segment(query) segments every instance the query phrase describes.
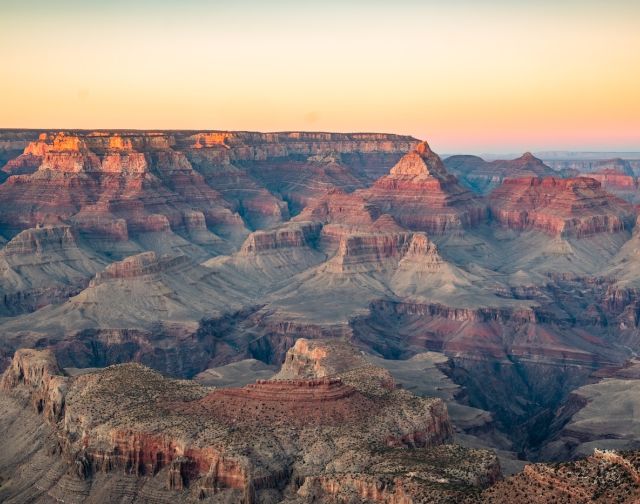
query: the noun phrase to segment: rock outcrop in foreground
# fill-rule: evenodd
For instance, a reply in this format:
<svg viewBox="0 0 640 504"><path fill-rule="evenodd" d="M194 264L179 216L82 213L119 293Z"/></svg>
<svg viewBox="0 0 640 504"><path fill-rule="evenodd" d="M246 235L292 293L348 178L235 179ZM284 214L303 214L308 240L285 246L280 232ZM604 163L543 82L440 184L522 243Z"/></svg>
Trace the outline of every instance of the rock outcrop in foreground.
<svg viewBox="0 0 640 504"><path fill-rule="evenodd" d="M243 388L210 389L189 381L172 380L138 364L119 365L71 377L63 374L49 351L19 350L3 377L0 398L4 406L0 421L20 430L15 414L30 418L34 413L43 415L42 432L52 432L45 442L28 447L20 461L4 471L0 499L20 496L20 500L43 502L53 499L75 501L97 496L107 487L112 487L111 500L122 499L128 481L137 481L130 498L160 502L212 500L219 502L393 502L456 502L498 479L500 472L496 457L487 452L447 445L452 433L445 405L440 399L423 399L397 388L389 373L356 357L348 367L344 347L333 357L334 346L299 341L283 369L289 379L260 380ZM29 461L49 459L49 471ZM318 363L300 366L290 364L301 359ZM7 454L20 441L7 440ZM19 404L30 405L20 412Z"/></svg>
<svg viewBox="0 0 640 504"><path fill-rule="evenodd" d="M591 178L581 177L570 179L560 179L552 177L540 178L533 178L508 179L490 195L490 207L492 215L499 223L512 229L521 230L534 228L556 235L586 236L604 232L615 232L625 230L633 221L633 209L628 203L604 191L599 182Z"/></svg>
<svg viewBox="0 0 640 504"><path fill-rule="evenodd" d="M488 490L482 495L483 501L498 504L524 503L543 504L553 502L561 504L586 503L612 503L631 504L640 502L640 452L620 452L595 450L594 454L584 459L572 462L552 465L543 464L527 465L523 472L504 480Z"/></svg>

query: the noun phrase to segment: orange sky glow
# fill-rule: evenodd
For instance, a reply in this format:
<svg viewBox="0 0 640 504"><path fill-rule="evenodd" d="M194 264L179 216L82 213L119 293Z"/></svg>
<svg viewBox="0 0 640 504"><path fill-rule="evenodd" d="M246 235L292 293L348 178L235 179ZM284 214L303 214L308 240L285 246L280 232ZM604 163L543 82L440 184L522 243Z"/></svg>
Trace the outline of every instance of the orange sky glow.
<svg viewBox="0 0 640 504"><path fill-rule="evenodd" d="M250 1L222 2L151 0L98 2L73 0L0 0L0 60L4 69L0 81L0 127L59 128L98 128L377 131L409 134L428 140L438 152L511 152L552 149L609 150L640 150L640 2L623 0L511 1L491 0L335 2Z"/></svg>

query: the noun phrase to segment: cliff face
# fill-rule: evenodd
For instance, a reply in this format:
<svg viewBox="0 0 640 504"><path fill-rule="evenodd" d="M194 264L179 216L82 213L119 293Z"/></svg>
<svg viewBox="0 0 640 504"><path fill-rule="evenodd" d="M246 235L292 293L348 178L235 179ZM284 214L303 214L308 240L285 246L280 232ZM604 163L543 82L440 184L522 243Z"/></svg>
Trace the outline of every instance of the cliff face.
<svg viewBox="0 0 640 504"><path fill-rule="evenodd" d="M633 215L633 210L627 203L605 192L598 181L590 178L558 179L552 178L527 178L506 180L501 187L495 190L490 197L490 205L492 216L500 223L508 227L520 230L534 228L553 234L563 235L584 236L605 232L613 233L628 228Z"/></svg>
<svg viewBox="0 0 640 504"><path fill-rule="evenodd" d="M3 216L0 225L10 233L39 224L70 223L89 236L125 241L136 233L182 231L189 225L186 216L195 211L203 214L206 227L236 245L246 234L245 226L253 229L273 226L289 218L289 208L283 197L296 209L330 187L356 188L367 178L366 168L371 161L388 162L384 156L398 156L416 142L409 137L369 134L336 134L292 133L268 134L232 132L71 132L46 132L25 147L22 155L6 165L5 174L14 175L0 189L0 204Z"/></svg>
<svg viewBox="0 0 640 504"><path fill-rule="evenodd" d="M603 164L605 166L599 166L596 170L585 175L598 181L605 190L630 203L637 205L640 200L640 195L638 191L638 181L627 161L618 160L621 162L615 162Z"/></svg>
<svg viewBox="0 0 640 504"><path fill-rule="evenodd" d="M629 160L618 158L610 159L551 159L545 160L545 163L557 171L573 171L588 174L602 170L613 169L629 175L638 175L637 169L634 172L634 167L637 166L638 160Z"/></svg>
<svg viewBox="0 0 640 504"><path fill-rule="evenodd" d="M89 278L103 266L102 261L80 248L77 243L77 238L70 226L59 226L24 230L10 240L0 252L0 285L3 295L0 311L6 315L14 315L35 310L52 303L58 303L77 293L88 284Z"/></svg>
<svg viewBox="0 0 640 504"><path fill-rule="evenodd" d="M145 481L155 480L156 500L180 499L188 501L212 497L213 493L238 502L267 502L275 496L289 495L307 503L320 496L331 497L356 487L375 502L387 502L388 495L403 495L411 501L419 502L421 486L413 484L414 473L427 474L437 471L430 490L433 497L458 495L440 482L454 480L462 492L492 483L499 470L495 457L485 452L441 445L452 435L445 406L439 399L419 399L378 379L389 374L371 366L350 368L326 378L260 381L242 389L209 390L194 383L167 379L139 365L123 365L73 377L63 376L50 352L18 351L2 380L3 400L15 401L26 396L57 434L57 448L48 455L57 464L63 461L74 484L91 495L117 473ZM76 490L64 480L50 479L31 494L44 491L72 499ZM10 492L26 475L14 478L1 492ZM385 482L394 477L402 491ZM331 345L321 352L330 355L334 349ZM342 358L349 352L342 347ZM372 452L371 444L381 447Z"/></svg>
<svg viewBox="0 0 640 504"><path fill-rule="evenodd" d="M6 392L10 392L16 388L23 387L27 390L34 409L43 414L48 421L54 423L60 420L64 416L65 400L67 389L67 380L63 377L62 373L52 352L23 349L17 351L9 367L4 373L0 382L0 388Z"/></svg>
<svg viewBox="0 0 640 504"><path fill-rule="evenodd" d="M292 225L273 230L265 231L257 231L251 234L245 241L240 250L240 254L246 256L274 251L282 249L307 247L316 241L321 228L319 224L307 222L303 222L298 225Z"/></svg>
<svg viewBox="0 0 640 504"><path fill-rule="evenodd" d="M0 187L0 197L3 214L0 225L10 231L48 223L69 223L91 237L103 237L127 240L130 234L188 229L188 217L196 210L204 216L207 226L225 236L241 236L245 232L241 217L233 212L220 194L206 184L202 176L195 172L184 155L171 149L172 139L165 135L141 135L126 137L119 134L73 134L60 133L43 136L25 149L25 156L42 160L33 174L13 176Z"/></svg>
<svg viewBox="0 0 640 504"><path fill-rule="evenodd" d="M206 132L189 136L179 141L181 145L188 145L195 150L208 149L215 149L219 154L220 163L251 161L263 161L274 158L282 158L300 156L324 156L328 153L343 154L377 154L381 153L398 154L408 151L417 143L416 139L407 136L380 134L357 133L353 134L302 132L267 133L235 132Z"/></svg>
<svg viewBox="0 0 640 504"><path fill-rule="evenodd" d="M628 234L634 210L590 178L546 178L547 166L529 155L472 169L476 158L464 158L451 171L425 143L391 135L351 135L304 133L69 131L18 135L13 143L0 131L0 149L19 147L24 153L4 167L9 178L0 185L0 368L8 366L17 347L50 348L64 367L101 367L135 361L170 375L188 378L209 368L249 357L277 365L293 346L297 353L283 379L295 382L261 383L229 392L205 390L199 396L160 405L150 413L188 424L199 415L208 421L189 430L240 426L249 437L256 423L241 419L251 411L261 424L294 426L305 440L266 436L277 447L295 446L255 460L241 451L226 452L210 439L196 446L184 432L163 437L141 420L132 434L122 422L97 433L81 417L94 418L87 401L75 432L92 434L79 472L101 476L80 480L87 487L115 467L129 467L131 472L179 492L192 492L196 479L206 495L223 485L237 501L251 487L278 494L301 474L300 457L312 465L315 454L335 454L301 425L301 418L314 419L329 439L338 431L340 468L349 466L347 427L357 426L384 450L423 450L449 436L436 402L417 411L403 407L388 375L365 365L350 379L325 348L306 350L294 346L297 339L351 339L364 350L389 359L405 359L429 350L447 354L446 372L460 385L461 401L495 414L495 426L510 437L492 431L491 446L536 455L561 427L552 414L572 401L570 391L585 384L594 369L620 364L639 350L640 308L638 233ZM375 499L401 499L414 488L406 478L379 480L377 466L362 464L355 480L326 469L332 458L328 455L322 466L307 470L309 494L326 500L374 494L370 480L385 488ZM493 221L482 198L463 188L477 174L496 184L507 178L490 199ZM632 198L637 191L618 162L598 173ZM363 411L380 410L379 427L361 422ZM491 430L463 408L464 425ZM194 460L200 465L219 464L208 482ZM332 490L335 480L351 488L345 495ZM95 377L84 384L108 394ZM151 379L132 370L129 381ZM404 412L387 415L391 403ZM526 179L508 179L509 174L527 174ZM186 449L211 451L190 456ZM343 361L358 362L353 355L344 354Z"/></svg>
<svg viewBox="0 0 640 504"><path fill-rule="evenodd" d="M381 178L369 189L358 192L362 197L378 206L382 212L391 214L403 226L413 230L427 231L434 234L442 234L458 231L466 227L474 226L486 217L486 210L482 204L475 200L472 194L460 186L455 177L447 173L440 158L423 142L417 146L415 150L404 156L391 170L389 175Z"/></svg>

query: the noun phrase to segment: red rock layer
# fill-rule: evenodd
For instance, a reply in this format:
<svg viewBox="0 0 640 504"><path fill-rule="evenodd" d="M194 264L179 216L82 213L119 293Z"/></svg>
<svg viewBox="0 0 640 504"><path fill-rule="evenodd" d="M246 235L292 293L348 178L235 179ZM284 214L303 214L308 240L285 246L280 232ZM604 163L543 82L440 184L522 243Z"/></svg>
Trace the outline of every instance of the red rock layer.
<svg viewBox="0 0 640 504"><path fill-rule="evenodd" d="M338 189L332 189L304 209L294 220L299 221L313 221L320 222L324 224L338 224L353 227L368 227L372 225L381 214L380 209L368 202L361 196L357 194L348 194Z"/></svg>
<svg viewBox="0 0 640 504"><path fill-rule="evenodd" d="M429 460L429 451L416 449L439 447L452 436L452 431L444 403L437 399L421 399L394 387L381 389L369 379L380 369L355 370L344 375L353 385L346 384L338 377L257 382L241 389L222 389L211 392L193 383L168 379L140 365L128 364L74 377L64 377L50 353L29 350L18 352L2 380L2 388L12 394L33 397L37 412L52 412L46 417L55 434L57 451L80 480L90 480L98 472L124 471L127 475L166 478L160 492L187 490L193 498L206 499L217 493L226 492L222 497L249 504L262 501L258 494L264 488L279 493L289 484L294 493L306 478L324 472L323 464L308 464L303 460L318 456L326 459L356 456L360 463L370 465L370 457L382 457L369 449L371 443L398 449L418 459L432 463L451 455L449 448ZM496 464L495 457L484 455L485 463L470 467L474 475L483 475ZM405 476L410 470L404 462L397 466ZM359 389L367 384L372 388L365 393Z"/></svg>
<svg viewBox="0 0 640 504"><path fill-rule="evenodd" d="M371 304L371 321L378 331L385 331L386 323L389 339L384 343L390 345L387 353L394 353L393 339L402 333L402 347L424 348L449 354L471 356L475 359L500 359L508 355L523 358L534 356L541 361L586 364L611 365L616 359L615 351L611 351L611 345L603 338L590 334L578 340L574 334L587 335L586 331L569 325L570 320L560 317L547 307L517 308L455 308L433 303L422 303L377 301ZM357 339L367 346L372 345L369 326L365 324L361 327L357 324L354 330Z"/></svg>
<svg viewBox="0 0 640 504"><path fill-rule="evenodd" d="M390 214L403 226L413 230L425 231L436 234L441 234L462 229L476 224L485 218L486 208L476 200L470 192L462 188L455 177L447 173L441 160L429 147L427 143L423 142L417 146L415 150L404 156L391 170L389 175L381 178L369 189L355 192L366 200L374 204L384 213Z"/></svg>
<svg viewBox="0 0 640 504"><path fill-rule="evenodd" d="M216 188L231 205L233 210L241 214L251 227L255 229L270 227L289 219L289 212L286 202L272 194L255 180L246 170L233 165L225 156L220 156L221 151L213 145L204 144L200 147L191 147L184 150L185 154L194 168L201 173L209 185ZM226 150L221 152L226 155Z"/></svg>
<svg viewBox="0 0 640 504"><path fill-rule="evenodd" d="M45 133L24 148L24 154L5 166L5 174L16 175L0 188L0 225L10 233L41 223L71 223L86 234L108 239L126 240L130 234L149 231L186 229L190 211L201 211L208 229L235 242L245 234L241 216L252 229L270 227L289 218L288 204L268 191L284 195L296 210L331 187L356 188L362 184L341 161L341 155L349 156L359 175L371 158L397 155L415 144L415 139L390 135L364 134L285 133L271 134L232 132L117 132L97 131Z"/></svg>
<svg viewBox="0 0 640 504"><path fill-rule="evenodd" d="M204 174L213 186L235 199L240 206L240 212L247 215L250 221L255 220L257 211L271 213L273 224L280 213L285 220L287 211L282 205L282 201L269 199L266 193L252 186L257 183L285 199L294 212L299 210L332 187L350 190L363 186L363 181L374 180L405 152L415 146L417 141L411 137L381 134L348 134L297 132L284 133L202 132L179 140L179 146L184 149L194 166ZM239 174L234 165L243 167Z"/></svg>
<svg viewBox="0 0 640 504"><path fill-rule="evenodd" d="M614 232L624 230L633 214L631 206L622 200L604 191L598 181L590 178L559 179L551 177L541 178L507 179L500 188L496 189L490 196L490 207L492 215L499 223L513 229L520 230L535 228L553 234L583 236L604 232Z"/></svg>
<svg viewBox="0 0 640 504"><path fill-rule="evenodd" d="M348 385L344 385L339 379L324 378L311 380L292 380L260 381L240 389L221 389L213 392L204 398L197 404L190 404L189 409L197 413L213 415L227 422L254 422L258 425L293 425L301 427L310 423L317 425L340 425L346 422L357 422L367 410L375 406L367 398Z"/></svg>
<svg viewBox="0 0 640 504"><path fill-rule="evenodd" d="M324 155L331 152L339 154L359 153L364 154L387 153L397 153L406 152L418 142L410 137L397 135L360 133L350 134L303 132L264 133L240 132L204 132L195 134L182 140L194 149L211 148L218 148L220 162L249 161L263 161L269 159L296 156L311 156Z"/></svg>
<svg viewBox="0 0 640 504"><path fill-rule="evenodd" d="M244 228L241 218L232 212L219 193L209 187L201 175L194 171L184 154L170 149L172 139L165 135L143 135L124 137L118 134L86 134L81 136L60 133L55 135L43 135L40 140L25 150L27 156L38 156L42 160L35 174L10 177L0 188L0 225L10 230L16 230L44 223L66 222L76 226L85 233L119 239L127 239L130 233L187 229L193 225L194 211L202 214L207 226L226 236L243 235Z"/></svg>

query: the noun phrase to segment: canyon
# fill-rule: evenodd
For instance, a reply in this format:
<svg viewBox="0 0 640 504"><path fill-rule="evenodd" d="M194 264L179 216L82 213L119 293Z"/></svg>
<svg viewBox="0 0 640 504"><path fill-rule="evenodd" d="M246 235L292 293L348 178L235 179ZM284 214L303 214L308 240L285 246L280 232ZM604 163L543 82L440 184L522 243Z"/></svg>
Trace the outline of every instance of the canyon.
<svg viewBox="0 0 640 504"><path fill-rule="evenodd" d="M1 413L0 500L12 502L101 501L111 494L145 501L275 502L526 502L525 495L565 502L637 500L639 429L632 410L638 401L640 329L640 230L636 224L640 190L633 160L611 158L558 162L527 153L509 161L457 155L442 160L425 141L394 134L309 132L2 130L0 134L0 328Z"/></svg>

